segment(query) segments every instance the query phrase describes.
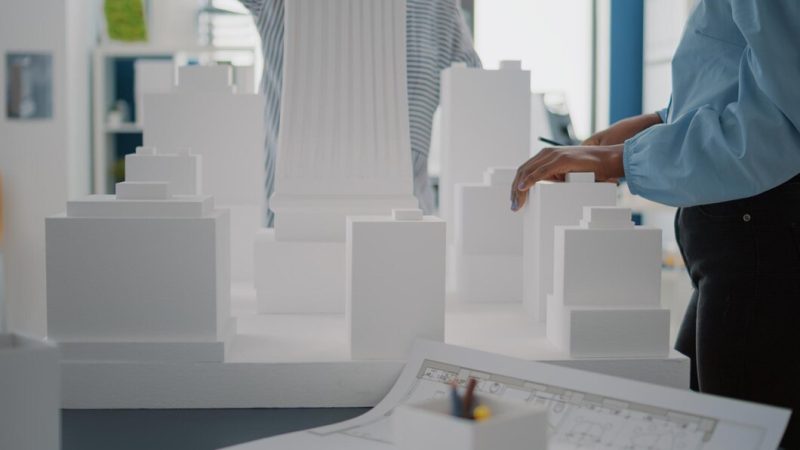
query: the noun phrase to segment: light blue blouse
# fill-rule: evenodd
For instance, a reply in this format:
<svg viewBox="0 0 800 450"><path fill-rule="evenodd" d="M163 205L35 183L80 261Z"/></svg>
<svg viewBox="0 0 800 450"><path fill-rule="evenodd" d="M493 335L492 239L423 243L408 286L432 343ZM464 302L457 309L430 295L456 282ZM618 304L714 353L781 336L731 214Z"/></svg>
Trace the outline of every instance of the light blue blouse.
<svg viewBox="0 0 800 450"><path fill-rule="evenodd" d="M624 164L626 179L633 193L658 202L676 206L692 206L749 197L774 188L800 173L800 0L702 0L688 21L672 64L673 91L670 106L660 113L667 123L649 128L626 142L624 148Z"/></svg>

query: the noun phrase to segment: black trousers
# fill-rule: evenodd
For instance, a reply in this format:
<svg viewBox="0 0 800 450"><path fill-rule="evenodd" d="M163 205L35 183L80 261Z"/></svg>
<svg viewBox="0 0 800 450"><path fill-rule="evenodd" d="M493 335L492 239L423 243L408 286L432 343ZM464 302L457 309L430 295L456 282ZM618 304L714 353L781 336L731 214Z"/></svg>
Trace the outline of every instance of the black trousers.
<svg viewBox="0 0 800 450"><path fill-rule="evenodd" d="M800 176L791 181L763 194L747 199L680 209L676 216L676 235L694 287L694 292L676 342L676 349L692 359L692 389L708 393L791 408L795 411L782 445L786 448L800 448Z"/></svg>

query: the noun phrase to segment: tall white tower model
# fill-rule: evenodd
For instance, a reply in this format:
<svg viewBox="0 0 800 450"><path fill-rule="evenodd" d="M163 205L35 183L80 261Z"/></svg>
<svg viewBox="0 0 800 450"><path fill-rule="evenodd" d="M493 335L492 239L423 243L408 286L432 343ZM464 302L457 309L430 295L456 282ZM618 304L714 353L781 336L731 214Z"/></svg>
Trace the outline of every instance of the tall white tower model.
<svg viewBox="0 0 800 450"><path fill-rule="evenodd" d="M275 212L275 229L262 231L257 238L256 258L259 307L262 312L344 312L344 246L347 215L389 215L393 209L417 208L418 203L413 194L406 78L405 18L406 8L404 0L294 0L286 3L284 69L280 135L277 154L275 191L269 205Z"/></svg>

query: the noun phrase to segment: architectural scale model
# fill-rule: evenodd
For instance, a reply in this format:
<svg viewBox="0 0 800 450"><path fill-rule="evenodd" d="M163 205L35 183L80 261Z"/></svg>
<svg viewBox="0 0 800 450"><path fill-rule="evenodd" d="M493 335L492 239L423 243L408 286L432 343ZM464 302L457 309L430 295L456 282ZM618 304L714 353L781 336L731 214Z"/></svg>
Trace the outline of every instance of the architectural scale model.
<svg viewBox="0 0 800 450"><path fill-rule="evenodd" d="M233 83L231 66L186 66L179 68L177 85L171 93L143 94L145 115L144 126L144 145L168 150L188 148L203 158L202 176L205 193L214 197L217 204L230 210L231 238L231 281L253 285L253 250L255 233L264 224L265 212L264 101L261 95L238 93Z"/></svg>
<svg viewBox="0 0 800 450"><path fill-rule="evenodd" d="M499 70L487 70L467 67L462 63L457 63L441 72L441 109L442 169L440 177L440 214L452 229L455 216L455 183L480 183L487 167L517 167L529 158L531 143L531 109L530 72L522 70L520 61L502 61Z"/></svg>
<svg viewBox="0 0 800 450"><path fill-rule="evenodd" d="M612 206L616 204L617 189L614 183L595 183L594 173L572 173L567 175L565 182L561 183L549 182L539 182L530 191L527 205L523 211L524 216L523 239L523 270L526 275L523 279L523 293L524 305L537 321L546 321L547 295L553 292L553 239L555 227L561 225L577 225L581 219L584 206Z"/></svg>
<svg viewBox="0 0 800 450"><path fill-rule="evenodd" d="M126 181L116 185L116 195L96 195L68 202L66 214L46 218L47 300L48 338L59 343L65 360L224 361L226 342L235 329L229 316L230 280L229 214L226 210L215 209L213 196L173 193L191 186L199 186L200 156L189 154L161 155L153 148L142 148L127 158L142 164L133 166L132 176L149 181Z"/></svg>
<svg viewBox="0 0 800 450"><path fill-rule="evenodd" d="M485 171L483 183L456 183L455 196L454 244L451 256L455 267L454 278L455 291L459 300L469 302L520 302L522 298L523 274L523 215L511 211L507 205L510 188L516 174L516 168L492 168Z"/></svg>
<svg viewBox="0 0 800 450"><path fill-rule="evenodd" d="M257 290L259 310L266 313L343 313L345 302L344 266L346 217L350 215L389 215L393 209L417 208L418 203L413 194L406 81L405 0L295 0L286 4L285 27L284 78L275 188L269 205L275 211L275 229L260 231L256 244Z"/></svg>
<svg viewBox="0 0 800 450"><path fill-rule="evenodd" d="M426 216L418 209L394 210L392 216L350 216L347 221L346 256L347 265L346 302L346 318L351 357L355 359L374 359L405 360L415 339L424 338L442 342L444 338L445 312L445 287L446 223L438 217Z"/></svg>
<svg viewBox="0 0 800 450"><path fill-rule="evenodd" d="M669 310L662 308L660 302L661 272L661 229L633 226L630 209L611 207L585 207L580 225L555 227L554 292L548 297L547 332L549 340L575 357L615 356L652 357L667 355L669 351Z"/></svg>

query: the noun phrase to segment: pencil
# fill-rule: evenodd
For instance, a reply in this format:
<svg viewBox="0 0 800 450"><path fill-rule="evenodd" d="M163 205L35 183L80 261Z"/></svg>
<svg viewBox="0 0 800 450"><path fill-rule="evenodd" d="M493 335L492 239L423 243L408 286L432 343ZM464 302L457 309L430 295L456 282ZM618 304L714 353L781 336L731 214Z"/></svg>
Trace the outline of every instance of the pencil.
<svg viewBox="0 0 800 450"><path fill-rule="evenodd" d="M567 145L562 143L543 137L540 136L539 139L540 141L551 145L558 146L564 146Z"/></svg>
<svg viewBox="0 0 800 450"><path fill-rule="evenodd" d="M472 407L474 399L474 391L478 381L474 378L470 378L467 387L466 391L464 395L464 400L463 404L462 417L472 419Z"/></svg>

